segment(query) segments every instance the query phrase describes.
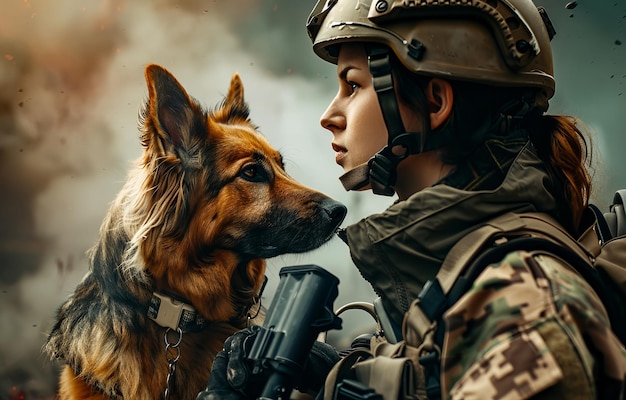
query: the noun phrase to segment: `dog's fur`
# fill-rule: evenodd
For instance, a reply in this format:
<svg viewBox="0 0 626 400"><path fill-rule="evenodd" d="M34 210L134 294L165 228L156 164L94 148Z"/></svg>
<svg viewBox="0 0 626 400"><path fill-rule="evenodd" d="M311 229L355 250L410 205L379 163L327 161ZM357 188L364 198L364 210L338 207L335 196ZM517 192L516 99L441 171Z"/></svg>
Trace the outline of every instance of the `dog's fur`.
<svg viewBox="0 0 626 400"><path fill-rule="evenodd" d="M330 239L345 215L345 207L322 194L296 182L285 173L281 156L258 132L250 120L240 77L234 73L226 99L215 109L206 111L192 98L169 72L157 65L150 65L144 70L150 96L141 115L141 141L145 150L102 224L99 241L90 252L90 271L59 310L45 349L52 357L65 359L59 390L59 399L103 399L121 397L128 399L160 399L164 393L168 371L164 339L165 329L145 315L153 292L170 293L192 305L210 324L199 332L184 332L169 399L193 399L205 387L215 354L220 350L226 337L245 326L246 317L264 280L265 258L314 249ZM175 331L170 341L178 339Z"/></svg>

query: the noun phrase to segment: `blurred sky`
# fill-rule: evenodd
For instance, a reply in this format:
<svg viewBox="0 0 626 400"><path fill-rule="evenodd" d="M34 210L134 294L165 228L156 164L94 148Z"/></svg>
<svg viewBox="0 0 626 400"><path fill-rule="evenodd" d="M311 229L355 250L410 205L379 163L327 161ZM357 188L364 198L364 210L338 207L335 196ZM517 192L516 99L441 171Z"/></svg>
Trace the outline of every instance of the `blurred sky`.
<svg viewBox="0 0 626 400"><path fill-rule="evenodd" d="M230 76L237 70L242 77L253 120L264 134L283 153L288 171L297 179L349 205L348 223L383 209L394 200L365 193L345 193L336 179L341 173L330 147L331 135L319 126L318 119L335 92L335 68L314 57L303 25L314 1L294 0L112 0L108 1L54 0L3 0L0 4L0 400L23 390L29 399L50 397L56 381L56 368L39 353L57 307L86 272L85 251L96 241L99 227L108 205L121 187L131 162L141 155L137 132L137 113L147 95L143 71L146 64L157 63L171 70L191 95L211 107L226 93ZM552 42L558 91L551 103L550 114L578 115L594 132L596 189L593 200L606 210L615 188L626 188L626 0L580 0L574 9L568 9L564 0L537 0L535 4L545 6L558 32ZM314 262L332 271L342 280L336 306L352 300L372 301L372 293L350 263L347 247L335 240L307 255L277 257L268 261L269 293L276 287L280 267ZM359 327L344 323L349 333Z"/></svg>

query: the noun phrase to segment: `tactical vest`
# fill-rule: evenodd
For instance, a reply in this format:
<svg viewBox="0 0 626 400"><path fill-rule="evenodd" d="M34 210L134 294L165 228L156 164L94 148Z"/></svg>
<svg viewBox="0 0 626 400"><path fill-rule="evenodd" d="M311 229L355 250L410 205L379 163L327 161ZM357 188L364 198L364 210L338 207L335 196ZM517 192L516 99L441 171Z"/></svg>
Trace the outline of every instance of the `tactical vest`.
<svg viewBox="0 0 626 400"><path fill-rule="evenodd" d="M391 343L383 337L374 335L368 349L355 349L331 370L326 383L325 399L386 399L438 399L442 397L441 381L441 353L445 330L441 319L444 313L463 296L487 265L501 261L506 255L516 251L525 251L535 255L554 257L575 271L587 281L601 300L609 317L612 330L620 341L622 350L626 341L626 216L624 209L626 190L617 191L609 213L603 214L594 206L589 206L588 217L594 220L578 239L574 238L551 217L541 213L505 214L486 223L461 239L448 253L436 277L426 284L405 315L402 328L402 341ZM613 375L626 377L626 361L614 367ZM624 392L624 378L613 383L617 386L606 390L612 393Z"/></svg>

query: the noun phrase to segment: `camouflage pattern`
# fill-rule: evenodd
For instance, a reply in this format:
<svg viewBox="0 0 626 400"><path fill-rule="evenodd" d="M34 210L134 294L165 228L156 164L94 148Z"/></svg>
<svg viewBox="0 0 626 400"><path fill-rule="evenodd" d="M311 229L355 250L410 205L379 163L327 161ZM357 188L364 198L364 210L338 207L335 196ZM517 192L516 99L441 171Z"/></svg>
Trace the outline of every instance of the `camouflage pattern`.
<svg viewBox="0 0 626 400"><path fill-rule="evenodd" d="M444 397L454 399L527 398L566 399L608 398L604 395L626 381L626 353L610 330L605 312L600 301L589 286L566 266L550 257L515 251L499 263L486 268L469 291L445 315L446 333L442 350L442 389ZM508 213L541 212L556 218L558 207L546 184L549 178L531 146L493 140L485 144L493 163L484 166L475 160L459 168L441 184L424 189L404 201L395 203L382 213L372 215L346 228L345 235L354 263L379 296L392 319L400 323L426 282L436 276L452 247L470 232L498 216ZM494 163L502 168L493 171Z"/></svg>
<svg viewBox="0 0 626 400"><path fill-rule="evenodd" d="M442 351L442 386L445 398L460 399L527 399L541 393L555 399L606 399L611 380L623 382L626 375L626 352L612 332L602 303L586 282L562 262L550 256L534 255L527 252L510 253L501 263L494 264L485 269L469 291L445 314L446 334Z"/></svg>

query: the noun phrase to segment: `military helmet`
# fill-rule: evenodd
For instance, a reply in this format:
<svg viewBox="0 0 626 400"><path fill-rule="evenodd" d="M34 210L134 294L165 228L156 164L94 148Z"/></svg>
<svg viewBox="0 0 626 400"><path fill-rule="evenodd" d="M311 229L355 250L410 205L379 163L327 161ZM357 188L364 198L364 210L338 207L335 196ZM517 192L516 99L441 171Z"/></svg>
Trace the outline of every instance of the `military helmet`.
<svg viewBox="0 0 626 400"><path fill-rule="evenodd" d="M536 7L531 0L319 0L308 19L307 28L315 53L331 63L337 63L338 45L345 42L379 43L388 46L408 69L418 74L447 79L477 82L497 86L538 88L545 103L541 108L547 109L547 100L553 96L555 87L550 41L555 32L544 10Z"/></svg>

